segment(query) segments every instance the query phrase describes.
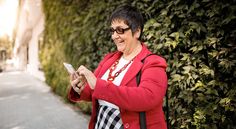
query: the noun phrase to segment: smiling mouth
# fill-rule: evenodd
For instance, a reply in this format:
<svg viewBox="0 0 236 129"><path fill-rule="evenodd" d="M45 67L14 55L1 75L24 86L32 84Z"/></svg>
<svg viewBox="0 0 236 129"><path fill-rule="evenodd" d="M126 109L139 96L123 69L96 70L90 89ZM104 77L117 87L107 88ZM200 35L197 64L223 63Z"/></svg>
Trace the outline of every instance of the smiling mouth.
<svg viewBox="0 0 236 129"><path fill-rule="evenodd" d="M125 42L122 40L118 41L115 41L116 44L123 44Z"/></svg>

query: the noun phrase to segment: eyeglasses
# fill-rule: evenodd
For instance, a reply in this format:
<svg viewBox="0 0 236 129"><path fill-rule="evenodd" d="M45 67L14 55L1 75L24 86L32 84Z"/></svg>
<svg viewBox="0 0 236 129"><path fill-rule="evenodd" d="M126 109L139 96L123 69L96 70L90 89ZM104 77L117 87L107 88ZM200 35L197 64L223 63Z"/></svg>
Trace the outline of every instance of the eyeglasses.
<svg viewBox="0 0 236 129"><path fill-rule="evenodd" d="M110 31L112 35L113 35L116 30L117 35L118 34L125 34L123 33L131 28L129 27L124 29L120 27L115 28L117 29L111 28L110 27Z"/></svg>

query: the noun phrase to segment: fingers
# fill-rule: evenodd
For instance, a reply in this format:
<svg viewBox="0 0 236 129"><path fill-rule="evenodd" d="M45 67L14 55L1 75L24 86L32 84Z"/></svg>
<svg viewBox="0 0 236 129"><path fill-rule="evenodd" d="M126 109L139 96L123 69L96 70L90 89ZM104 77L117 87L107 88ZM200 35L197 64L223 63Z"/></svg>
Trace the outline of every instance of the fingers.
<svg viewBox="0 0 236 129"><path fill-rule="evenodd" d="M74 90L75 91L79 94L81 93L81 92L80 88L76 87L73 87L72 85L72 87Z"/></svg>
<svg viewBox="0 0 236 129"><path fill-rule="evenodd" d="M73 87L74 90L79 94L82 92L85 86L84 84L83 86L79 88L77 87Z"/></svg>
<svg viewBox="0 0 236 129"><path fill-rule="evenodd" d="M81 65L78 69L77 72L80 74L78 75L83 75L81 76L85 78L83 79L86 80L86 83L87 81L91 89L94 89L95 87L96 82L97 78L95 76L92 71L88 70L85 66Z"/></svg>
<svg viewBox="0 0 236 129"><path fill-rule="evenodd" d="M75 73L70 74L70 81L74 80L79 77L78 73L74 72Z"/></svg>
<svg viewBox="0 0 236 129"><path fill-rule="evenodd" d="M85 84L87 81L86 77L84 76L89 74L86 74L90 72L92 73L92 72L82 65L77 69L77 71L72 74L71 74L70 78L70 82L73 89L79 94L82 92L85 86Z"/></svg>
<svg viewBox="0 0 236 129"><path fill-rule="evenodd" d="M80 80L78 78L74 78L76 79L73 79L70 81L71 85L75 87L79 82Z"/></svg>
<svg viewBox="0 0 236 129"><path fill-rule="evenodd" d="M79 83L75 85L72 85L72 88L79 94L82 92L85 86L85 82L79 81L81 82L77 82Z"/></svg>
<svg viewBox="0 0 236 129"><path fill-rule="evenodd" d="M79 81L76 85L76 87L80 88L85 85L85 82L83 81Z"/></svg>
<svg viewBox="0 0 236 129"><path fill-rule="evenodd" d="M75 81L71 82L71 85L74 90L75 90L78 94L81 86L80 84L79 86L79 82L77 78Z"/></svg>
<svg viewBox="0 0 236 129"><path fill-rule="evenodd" d="M77 70L77 74L78 72L80 76L81 75L85 76L91 71L89 70L84 66L82 64Z"/></svg>
<svg viewBox="0 0 236 129"><path fill-rule="evenodd" d="M81 93L84 88L86 81L85 77L77 74L76 76L76 73L72 73L74 74L71 74L70 78L70 82L72 87L74 90L75 91L79 94Z"/></svg>
<svg viewBox="0 0 236 129"><path fill-rule="evenodd" d="M80 75L83 73L81 72L82 70L81 66L82 68L82 64L77 70L76 72Z"/></svg>

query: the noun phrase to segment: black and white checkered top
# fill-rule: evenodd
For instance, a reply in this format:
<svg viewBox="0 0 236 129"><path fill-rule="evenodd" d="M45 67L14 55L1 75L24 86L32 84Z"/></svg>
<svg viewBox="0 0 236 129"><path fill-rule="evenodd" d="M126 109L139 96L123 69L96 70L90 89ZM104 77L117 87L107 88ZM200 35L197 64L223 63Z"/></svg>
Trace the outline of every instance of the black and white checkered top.
<svg viewBox="0 0 236 129"><path fill-rule="evenodd" d="M98 100L99 104L99 108L97 117L97 121L95 127L95 129L124 129L123 124L121 118L119 107L113 104L103 100ZM120 86L120 84L125 74L131 65L133 63L131 62L124 71L123 71L117 76L113 82L116 86ZM118 64L117 65L116 69L114 70L112 74L116 73L116 72L126 64L130 61L128 61L121 57ZM108 78L109 70L109 68L104 75L102 77L103 80L105 80Z"/></svg>
<svg viewBox="0 0 236 129"><path fill-rule="evenodd" d="M120 117L120 111L117 109L110 107L102 105L100 105L99 108L99 112L97 117L97 121L95 127L95 129L123 129L123 126L122 121Z"/></svg>

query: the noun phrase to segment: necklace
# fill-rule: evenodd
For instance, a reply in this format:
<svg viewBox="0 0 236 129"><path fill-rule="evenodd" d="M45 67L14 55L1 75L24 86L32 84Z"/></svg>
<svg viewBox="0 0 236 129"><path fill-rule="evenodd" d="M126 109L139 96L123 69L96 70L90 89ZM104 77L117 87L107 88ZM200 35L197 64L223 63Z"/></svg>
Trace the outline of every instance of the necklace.
<svg viewBox="0 0 236 129"><path fill-rule="evenodd" d="M129 64L133 61L133 59L131 60L126 64L119 70L113 75L112 76L112 72L116 69L120 59L117 59L119 60L115 60L117 61L111 66L109 70L109 74L107 80L108 82L112 82L120 73L126 69Z"/></svg>

